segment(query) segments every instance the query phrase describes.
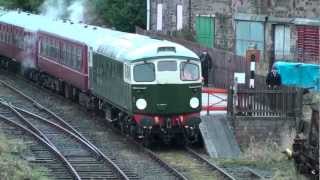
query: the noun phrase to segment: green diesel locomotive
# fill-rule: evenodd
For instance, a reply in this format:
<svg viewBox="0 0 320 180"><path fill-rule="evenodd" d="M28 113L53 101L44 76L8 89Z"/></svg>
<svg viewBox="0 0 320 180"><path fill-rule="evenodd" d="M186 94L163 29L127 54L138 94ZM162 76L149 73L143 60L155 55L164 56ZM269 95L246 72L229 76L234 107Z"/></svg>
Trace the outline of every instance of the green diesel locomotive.
<svg viewBox="0 0 320 180"><path fill-rule="evenodd" d="M166 143L168 143L174 140L179 143L198 141L201 105L201 89L202 85L201 72L201 66L198 58L196 54L180 45L167 41L154 39L140 35L126 34L121 34L115 43L106 43L95 52L92 53L92 58L89 62L89 82L92 94L99 99L99 107L105 111L107 120L117 123L123 132L128 133L135 137L143 139L146 144L150 144L154 139L159 139Z"/></svg>

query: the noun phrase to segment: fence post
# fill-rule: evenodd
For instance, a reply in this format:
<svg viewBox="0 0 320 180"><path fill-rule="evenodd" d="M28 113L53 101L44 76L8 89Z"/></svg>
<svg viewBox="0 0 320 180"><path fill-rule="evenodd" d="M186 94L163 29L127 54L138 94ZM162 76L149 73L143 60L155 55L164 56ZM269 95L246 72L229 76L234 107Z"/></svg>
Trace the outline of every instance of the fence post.
<svg viewBox="0 0 320 180"><path fill-rule="evenodd" d="M233 85L232 89L233 91L233 95L232 99L233 98L232 111L234 118L237 113L238 99L238 94L237 96L238 90L238 86L237 79L235 76Z"/></svg>

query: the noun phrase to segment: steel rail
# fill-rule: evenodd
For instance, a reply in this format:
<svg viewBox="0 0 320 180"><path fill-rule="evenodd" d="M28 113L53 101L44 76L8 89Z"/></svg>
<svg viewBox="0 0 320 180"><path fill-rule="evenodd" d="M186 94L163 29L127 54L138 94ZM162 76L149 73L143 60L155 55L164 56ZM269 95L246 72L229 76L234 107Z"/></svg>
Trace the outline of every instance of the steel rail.
<svg viewBox="0 0 320 180"><path fill-rule="evenodd" d="M70 172L75 179L80 180L81 180L81 178L78 173L72 165L56 147L48 143L47 140L44 139L36 133L24 126L7 118L0 114L0 119L1 119L6 122L12 124L12 125L25 131L26 132L27 132L43 144L48 147L49 150L55 154L56 154L57 157L62 160L63 163Z"/></svg>
<svg viewBox="0 0 320 180"><path fill-rule="evenodd" d="M130 142L134 144L141 150L147 154L154 160L158 163L173 175L180 180L188 180L188 178L186 177L176 169L164 161L158 156L149 149L148 149L144 147L134 139L130 136L126 136L126 139L130 141ZM118 129L115 128L111 126L113 131L115 131L123 135L126 135Z"/></svg>
<svg viewBox="0 0 320 180"><path fill-rule="evenodd" d="M227 172L223 169L221 168L217 165L213 163L208 161L208 160L204 158L200 155L190 148L189 147L185 147L185 148L187 151L188 152L201 161L206 163L207 165L213 169L217 170L225 177L231 180L236 180L236 178L234 178L231 174Z"/></svg>
<svg viewBox="0 0 320 180"><path fill-rule="evenodd" d="M110 164L118 173L121 177L121 178L125 180L129 180L130 179L121 168L108 157L100 150L95 146L80 133L71 126L60 117L54 113L37 102L33 99L26 95L24 93L5 82L1 80L0 79L0 83L1 83L10 89L14 91L33 103L34 105L40 109L45 111L51 115L55 118L61 123L69 129L68 131L71 132L72 130L72 135L78 139L80 140L81 138L81 142L86 144L87 147L90 147L90 149L100 156ZM30 115L42 120L47 121L47 123L52 123L50 121L39 116L34 114L15 106L11 105L12 106L19 111ZM66 131L68 130L62 127L57 124L53 123L56 127L62 128L62 129Z"/></svg>
<svg viewBox="0 0 320 180"><path fill-rule="evenodd" d="M52 122L48 120L33 113L27 111L15 106L11 105L14 110L16 110L22 113L26 114L53 126L58 129L67 133L77 140L79 142L85 145L85 147L89 148L96 156L105 160L111 165L113 169L117 171L117 172L121 177L122 178L126 180L130 180L129 179L125 173L119 168L117 164L116 164L108 157L103 154L100 150L96 151L97 148L93 149L92 146L72 132L67 129L66 129L58 124Z"/></svg>
<svg viewBox="0 0 320 180"><path fill-rule="evenodd" d="M0 80L0 82L8 88L19 94L31 102L38 108L46 112L50 115L54 117L60 123L61 123L71 131L78 136L88 143L92 148L93 149L98 152L98 148L97 148L88 140L80 133L70 125L66 122L61 117L57 115L47 108L43 106L39 103L27 95L11 85L7 83L2 80Z"/></svg>

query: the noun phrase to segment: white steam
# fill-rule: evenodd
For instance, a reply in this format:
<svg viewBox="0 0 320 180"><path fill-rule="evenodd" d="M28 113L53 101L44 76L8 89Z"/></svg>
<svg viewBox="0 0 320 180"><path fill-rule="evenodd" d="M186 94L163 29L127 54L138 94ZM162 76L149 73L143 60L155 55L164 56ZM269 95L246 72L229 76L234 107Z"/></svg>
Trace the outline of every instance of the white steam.
<svg viewBox="0 0 320 180"><path fill-rule="evenodd" d="M84 19L85 7L84 9L85 1L83 0L79 0L81 1L76 1L71 4L67 9L69 14L69 19L76 22L82 21L83 23Z"/></svg>
<svg viewBox="0 0 320 180"><path fill-rule="evenodd" d="M63 0L46 0L40 7L41 14L45 16L50 17L54 19L58 18L62 18L64 15L66 11L65 6L66 8L65 1Z"/></svg>
<svg viewBox="0 0 320 180"><path fill-rule="evenodd" d="M40 10L42 15L49 17L53 19L61 19L63 18L71 20L75 22L84 21L84 14L86 10L85 5L87 0L75 0L70 2L72 3L67 3L63 0L47 0L41 5Z"/></svg>

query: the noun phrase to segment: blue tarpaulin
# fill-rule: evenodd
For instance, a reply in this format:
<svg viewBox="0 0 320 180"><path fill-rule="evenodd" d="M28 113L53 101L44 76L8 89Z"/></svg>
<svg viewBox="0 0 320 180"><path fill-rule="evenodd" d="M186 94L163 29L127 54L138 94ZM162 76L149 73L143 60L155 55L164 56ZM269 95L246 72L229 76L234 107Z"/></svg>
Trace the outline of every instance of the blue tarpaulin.
<svg viewBox="0 0 320 180"><path fill-rule="evenodd" d="M320 65L316 64L296 63L291 62L277 61L274 65L277 69L281 77L282 83L282 85L290 86L294 87L305 88L316 91L320 91Z"/></svg>
<svg viewBox="0 0 320 180"><path fill-rule="evenodd" d="M316 64L297 63L291 62L277 61L274 65L278 70L279 73L281 77L282 83L283 85L302 88L307 88L311 90L312 91L320 91L320 65Z"/></svg>

